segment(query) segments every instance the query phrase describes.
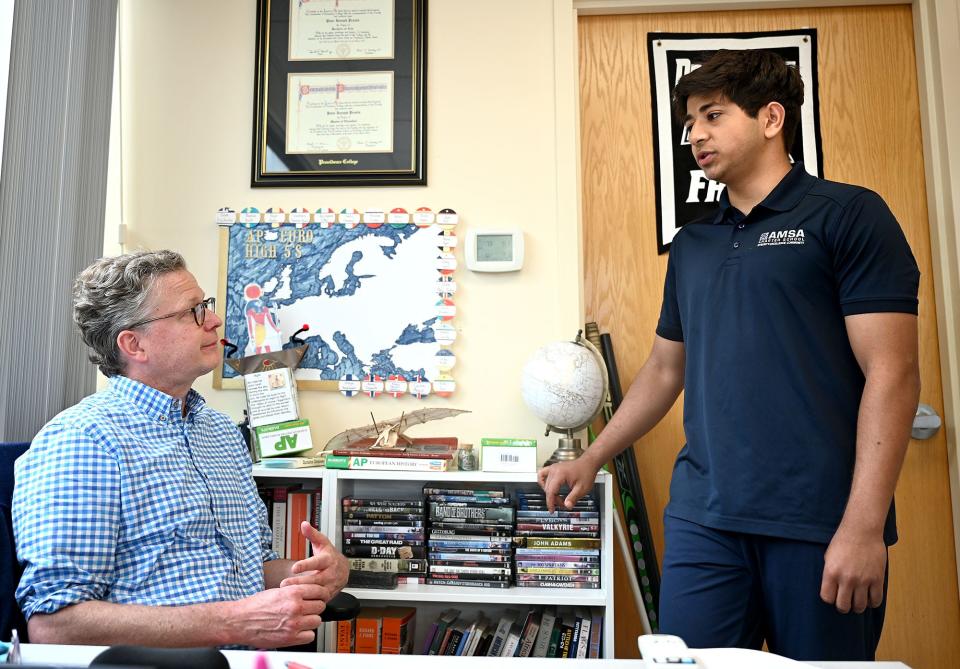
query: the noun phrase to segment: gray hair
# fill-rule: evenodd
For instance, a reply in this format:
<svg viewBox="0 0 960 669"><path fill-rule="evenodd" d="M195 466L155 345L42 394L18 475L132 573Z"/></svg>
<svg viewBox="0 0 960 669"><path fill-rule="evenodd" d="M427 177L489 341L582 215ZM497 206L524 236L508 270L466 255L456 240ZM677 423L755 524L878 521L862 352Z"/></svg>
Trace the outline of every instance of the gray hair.
<svg viewBox="0 0 960 669"><path fill-rule="evenodd" d="M147 304L153 284L160 275L187 268L183 257L174 251L163 250L155 252L141 251L97 260L79 274L74 284L74 302L73 319L90 351L89 358L105 376L110 377L125 373L125 364L117 344L117 335L131 324L149 317Z"/></svg>

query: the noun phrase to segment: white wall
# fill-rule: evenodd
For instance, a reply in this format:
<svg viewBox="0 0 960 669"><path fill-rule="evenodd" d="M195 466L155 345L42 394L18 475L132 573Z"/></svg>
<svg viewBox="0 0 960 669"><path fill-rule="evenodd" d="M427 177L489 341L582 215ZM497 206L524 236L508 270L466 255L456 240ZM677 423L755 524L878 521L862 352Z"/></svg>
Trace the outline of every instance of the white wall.
<svg viewBox="0 0 960 669"><path fill-rule="evenodd" d="M518 275L479 275L458 269L456 367L457 392L451 399L432 399L426 405L471 409L474 413L415 430L414 435L457 434L463 441L477 442L484 435L540 438L542 460L556 444L556 437L544 439L541 425L524 406L519 394L519 371L527 355L545 342L574 336L581 318L575 156L576 137L571 12L555 18L553 0L435 0L428 5L428 186L391 188L257 189L249 188L255 51L256 0L121 0L120 55L123 144L123 218L127 227L126 248L172 248L180 251L209 295L217 289L218 230L212 221L218 207L308 207L452 207L461 214L462 228L520 225L526 236L526 264ZM341 429L368 422L371 409L381 419L424 406L414 399L343 397L337 393L302 391L301 408L314 425L314 440L323 443ZM214 405L239 418L243 404L243 391L213 391L209 375L195 385ZM555 63L555 24L560 26L567 62ZM555 71L569 69L569 88L555 91ZM108 246L117 233L107 230Z"/></svg>

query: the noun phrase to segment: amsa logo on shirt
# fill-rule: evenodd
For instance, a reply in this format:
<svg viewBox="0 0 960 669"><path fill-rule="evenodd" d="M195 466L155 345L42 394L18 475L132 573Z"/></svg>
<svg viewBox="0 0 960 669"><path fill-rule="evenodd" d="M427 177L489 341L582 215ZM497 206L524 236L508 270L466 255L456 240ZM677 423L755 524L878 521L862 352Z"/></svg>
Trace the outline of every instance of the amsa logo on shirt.
<svg viewBox="0 0 960 669"><path fill-rule="evenodd" d="M805 241L804 230L799 229L795 230L782 230L762 233L758 240L757 247L768 246L797 245L804 245Z"/></svg>

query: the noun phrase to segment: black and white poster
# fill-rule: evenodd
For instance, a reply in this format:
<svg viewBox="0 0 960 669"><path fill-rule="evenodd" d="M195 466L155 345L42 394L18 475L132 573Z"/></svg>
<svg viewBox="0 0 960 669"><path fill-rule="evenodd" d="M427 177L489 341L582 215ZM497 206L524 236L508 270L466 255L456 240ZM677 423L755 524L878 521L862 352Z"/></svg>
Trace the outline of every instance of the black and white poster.
<svg viewBox="0 0 960 669"><path fill-rule="evenodd" d="M672 115L671 102L672 92L680 77L696 69L717 50L767 49L778 53L790 64L797 66L804 84L804 100L801 110L801 121L790 153L791 161L802 161L807 171L814 176L822 176L822 165L817 78L816 29L753 33L647 33L650 70L653 119L658 248L660 254L665 253L682 224L709 213L716 207L725 185L708 179L696 163L690 147L688 133L681 122Z"/></svg>

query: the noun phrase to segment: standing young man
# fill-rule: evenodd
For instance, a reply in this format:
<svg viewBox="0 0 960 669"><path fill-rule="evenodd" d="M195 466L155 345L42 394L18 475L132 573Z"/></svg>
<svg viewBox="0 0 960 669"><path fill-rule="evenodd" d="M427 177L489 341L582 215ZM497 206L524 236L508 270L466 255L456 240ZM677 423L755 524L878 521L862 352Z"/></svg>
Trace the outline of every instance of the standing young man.
<svg viewBox="0 0 960 669"><path fill-rule="evenodd" d="M788 158L804 94L799 73L770 51L720 51L699 68L680 79L674 92L674 111L686 122L695 159L708 177L727 185L716 213L683 226L671 246L662 307L653 348L614 418L581 459L541 469L540 480L552 504L563 485L571 489L562 502L570 505L590 488L598 468L655 426L685 389L684 424L687 442L676 460L665 517L665 547L660 608L660 630L683 637L690 647L735 646L759 649L765 640L772 651L801 660L873 660L882 627L886 592L887 547L896 541L893 497L919 395L917 316L919 271L898 223L880 197L868 189L816 179Z"/></svg>
<svg viewBox="0 0 960 669"><path fill-rule="evenodd" d="M222 362L217 331L222 322L178 253L161 251L134 253L95 261L75 282L74 317L93 360L109 379L108 387L51 419L17 463L12 513L19 560L25 568L16 594L34 643L170 646L249 646L267 648L307 643L313 640L327 602L344 587L349 572L346 560L317 529L304 522L299 529L312 546L313 556L301 561L282 560L273 552L265 508L257 493L245 444L230 417L209 407L191 385Z"/></svg>

